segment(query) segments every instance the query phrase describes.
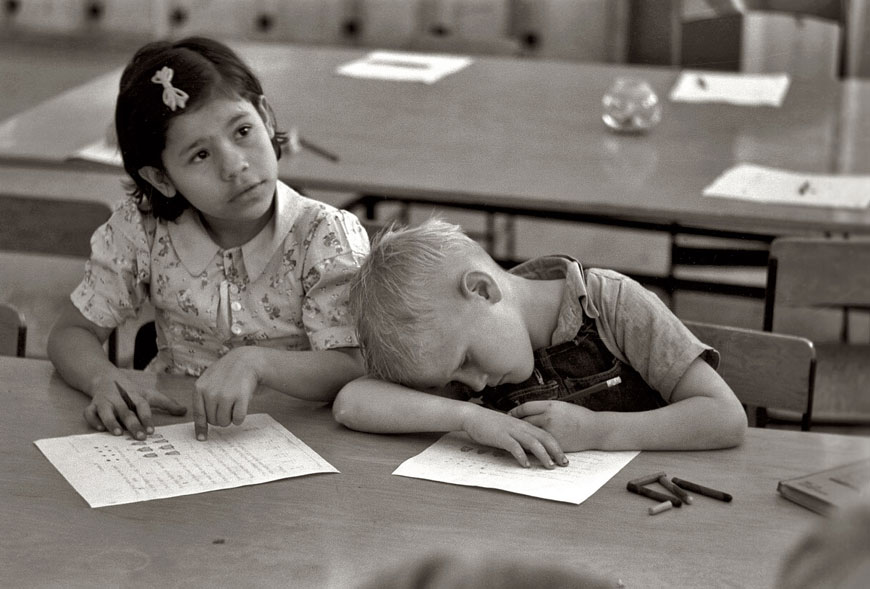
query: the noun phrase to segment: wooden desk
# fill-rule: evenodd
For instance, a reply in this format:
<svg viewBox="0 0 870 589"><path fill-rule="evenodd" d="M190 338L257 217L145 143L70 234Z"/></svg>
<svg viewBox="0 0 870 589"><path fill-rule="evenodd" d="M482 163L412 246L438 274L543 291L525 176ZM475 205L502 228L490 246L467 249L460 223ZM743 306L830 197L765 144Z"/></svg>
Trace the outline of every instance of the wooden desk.
<svg viewBox="0 0 870 589"><path fill-rule="evenodd" d="M281 161L281 176L292 185L385 196L396 199L670 231L723 231L730 235L772 235L807 232L870 232L870 211L760 204L702 197L702 189L732 164L747 162L819 173L870 173L870 134L867 129L870 82L853 80L826 84L794 80L782 108L751 108L725 105L672 103L667 97L679 70L480 56L467 68L432 85L353 79L333 74L337 66L365 53L361 50L254 44L235 45L260 75L283 128L296 124L304 136L340 155L337 165L307 152ZM77 149L99 138L111 120L119 73L113 72L72 90L0 124L0 161L68 167L68 157ZM601 120L601 97L612 80L619 75L644 76L662 98L663 122L647 136L619 136L608 131Z"/></svg>
<svg viewBox="0 0 870 589"><path fill-rule="evenodd" d="M32 443L36 439L89 432L81 416L87 399L64 385L47 361L0 358L0 389L5 409L0 414L0 489L3 504L0 555L4 578L18 586L238 586L348 587L383 569L437 550L510 555L570 566L587 566L630 587L771 587L784 553L819 516L778 496L775 483L781 479L870 455L870 439L789 431L750 430L746 443L738 449L708 452L643 452L585 503L575 506L490 490L391 476L397 465L430 445L438 435L373 435L349 431L333 421L329 409L271 393L256 398L250 412L268 412L341 471L210 493L91 510ZM731 492L735 498L729 505L699 496L695 503L651 518L645 511L653 502L625 491L628 480L660 470ZM186 402L192 381L138 373L134 376ZM158 425L176 422L180 419L159 416Z"/></svg>

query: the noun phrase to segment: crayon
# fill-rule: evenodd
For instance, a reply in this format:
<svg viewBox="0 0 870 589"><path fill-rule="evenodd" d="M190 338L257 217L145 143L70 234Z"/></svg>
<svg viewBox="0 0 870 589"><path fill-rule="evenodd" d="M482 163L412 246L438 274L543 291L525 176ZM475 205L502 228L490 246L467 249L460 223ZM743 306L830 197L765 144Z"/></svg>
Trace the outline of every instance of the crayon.
<svg viewBox="0 0 870 589"><path fill-rule="evenodd" d="M669 510L673 507L673 503L669 500L661 503L653 507L649 507L648 510L649 515L656 515L665 511Z"/></svg>
<svg viewBox="0 0 870 589"><path fill-rule="evenodd" d="M682 488L674 484L666 475L663 475L658 478L658 482L669 491L678 497L684 502L688 504L692 504L693 500L692 496L688 494L688 492Z"/></svg>
<svg viewBox="0 0 870 589"><path fill-rule="evenodd" d="M713 498L721 501L728 502L732 501L732 497L730 494L681 479L675 477L672 479L672 483L688 491Z"/></svg>
<svg viewBox="0 0 870 589"><path fill-rule="evenodd" d="M114 383L122 399L131 411L138 416L137 410L135 405L129 396L126 390L116 381Z"/></svg>
<svg viewBox="0 0 870 589"><path fill-rule="evenodd" d="M661 477L666 476L666 472L658 472L653 474L637 478L629 481L629 486L633 485L638 486L642 486L658 481Z"/></svg>
<svg viewBox="0 0 870 589"><path fill-rule="evenodd" d="M153 433L153 428L150 423L150 418L143 421L137 410L136 406L127 392L119 382L113 381L122 399L130 411L136 416L137 420L142 421L145 428L150 428ZM134 427L130 430L130 433L135 439L142 440L148 436L147 432L139 427Z"/></svg>
<svg viewBox="0 0 870 589"><path fill-rule="evenodd" d="M674 507L681 507L682 501L676 497L650 489L644 486L635 485L630 482L627 487L629 491L634 493L654 499L660 502L670 501Z"/></svg>

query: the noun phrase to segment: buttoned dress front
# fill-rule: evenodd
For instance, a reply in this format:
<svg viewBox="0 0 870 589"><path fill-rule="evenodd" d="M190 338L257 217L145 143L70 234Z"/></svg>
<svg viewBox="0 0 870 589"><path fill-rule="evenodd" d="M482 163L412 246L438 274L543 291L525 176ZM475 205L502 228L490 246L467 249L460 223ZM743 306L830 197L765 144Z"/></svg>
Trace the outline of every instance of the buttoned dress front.
<svg viewBox="0 0 870 589"><path fill-rule="evenodd" d="M197 376L216 360L238 346L259 345L288 350L321 350L358 346L347 304L347 284L369 251L368 236L354 215L301 195L278 181L273 219L258 235L242 246L223 249L210 238L196 211L188 208L176 221L159 220L141 211L132 197L119 203L109 220L94 233L84 278L70 298L85 317L101 327L114 328L135 317L149 300L155 311L158 351L148 370Z"/></svg>

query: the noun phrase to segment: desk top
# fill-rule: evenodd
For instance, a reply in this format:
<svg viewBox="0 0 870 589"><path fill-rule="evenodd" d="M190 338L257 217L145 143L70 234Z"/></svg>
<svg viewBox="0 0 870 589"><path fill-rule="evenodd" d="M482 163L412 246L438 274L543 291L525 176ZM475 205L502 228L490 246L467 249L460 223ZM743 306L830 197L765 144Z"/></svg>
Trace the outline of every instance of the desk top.
<svg viewBox="0 0 870 589"><path fill-rule="evenodd" d="M677 69L490 57L477 57L470 66L431 85L350 78L334 74L337 66L364 54L364 50L263 44L234 44L259 74L283 128L296 125L303 136L341 156L336 164L308 152L281 161L281 177L294 186L413 198L435 203L511 207L539 212L596 215L615 220L721 229L789 233L812 231L870 231L870 211L763 204L702 197L702 189L733 164L745 162L815 173L870 173L870 81L829 82L793 80L782 108L676 103L667 98L679 73ZM115 71L0 123L0 160L70 166L67 158L79 148L98 139L111 121L120 71ZM601 121L601 97L614 78L627 75L646 77L663 102L663 122L646 136L613 135Z"/></svg>
<svg viewBox="0 0 870 589"><path fill-rule="evenodd" d="M778 480L870 455L870 438L752 429L741 448L710 452L644 452L579 507L481 488L456 486L390 475L401 462L428 447L439 435L372 435L347 430L334 422L328 408L269 392L255 398L250 412L268 412L342 473L315 475L259 485L92 510L32 443L37 439L89 432L81 416L87 398L65 386L48 361L0 358L0 386L6 409L0 413L0 492L3 502L0 556L4 577L26 586L212 585L273 586L314 587L348 587L387 568L434 551L511 555L592 569L608 578L621 579L627 587L690 586L768 587L774 582L781 558L819 516L780 497L775 490ZM651 500L627 492L627 481L659 470L733 493L731 504L698 496L694 504L653 517L646 514ZM184 402L189 398L191 379L130 373ZM157 426L185 420L161 415Z"/></svg>

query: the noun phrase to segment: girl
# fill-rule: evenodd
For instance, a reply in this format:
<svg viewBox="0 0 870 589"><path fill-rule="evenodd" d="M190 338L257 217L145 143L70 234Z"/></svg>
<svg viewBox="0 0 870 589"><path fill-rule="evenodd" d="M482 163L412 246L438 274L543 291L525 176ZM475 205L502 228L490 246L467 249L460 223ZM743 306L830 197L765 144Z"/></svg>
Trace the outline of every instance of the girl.
<svg viewBox="0 0 870 589"><path fill-rule="evenodd" d="M95 232L84 278L49 337L48 354L63 379L92 398L84 417L93 428L119 435L126 429L138 440L153 432L152 407L180 416L186 408L156 391L138 389L106 357L102 345L113 329L134 316L149 299L155 310L158 352L148 369L197 376L192 405L197 439L206 440L208 423L224 426L243 422L250 398L260 384L303 399L331 401L342 385L363 374L353 328L347 312L347 282L368 252L368 238L355 216L301 196L278 180L278 160L287 134L277 131L274 115L253 72L228 47L206 38L190 38L175 42L153 42L139 49L122 74L114 121L125 169L132 180L130 196L118 205L110 219Z"/></svg>

